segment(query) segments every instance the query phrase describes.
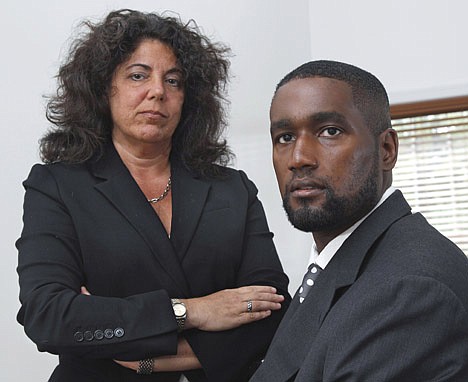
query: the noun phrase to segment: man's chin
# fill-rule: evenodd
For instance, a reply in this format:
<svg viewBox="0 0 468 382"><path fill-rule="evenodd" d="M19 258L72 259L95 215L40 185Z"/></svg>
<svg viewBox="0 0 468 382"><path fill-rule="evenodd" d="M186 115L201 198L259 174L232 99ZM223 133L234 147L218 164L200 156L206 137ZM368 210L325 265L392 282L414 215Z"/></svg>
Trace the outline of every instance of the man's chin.
<svg viewBox="0 0 468 382"><path fill-rule="evenodd" d="M310 232L317 227L317 221L320 214L319 210L315 208L310 208L309 206L305 206L293 208L289 205L285 207L286 213L290 222L295 228L305 232Z"/></svg>
<svg viewBox="0 0 468 382"><path fill-rule="evenodd" d="M323 208L323 204L325 203L316 199L318 198L297 198L289 197L287 203L287 204L290 208L290 210L294 213L300 210L305 209L309 210L310 211L315 212L315 211L319 213Z"/></svg>

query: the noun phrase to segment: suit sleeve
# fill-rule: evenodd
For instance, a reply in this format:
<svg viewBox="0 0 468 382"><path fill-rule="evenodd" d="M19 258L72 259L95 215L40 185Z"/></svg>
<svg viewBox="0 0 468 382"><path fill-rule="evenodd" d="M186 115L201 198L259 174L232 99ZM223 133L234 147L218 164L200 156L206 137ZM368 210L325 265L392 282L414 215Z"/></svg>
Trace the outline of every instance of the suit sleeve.
<svg viewBox="0 0 468 382"><path fill-rule="evenodd" d="M291 299L288 292L288 279L283 270L272 240L273 235L269 230L263 208L257 196L257 190L254 184L241 172L241 178L248 193L248 205L245 226L242 262L237 277L237 287L249 285L267 285L275 287L285 298L281 310L272 313L270 317L235 329L222 332L212 332L192 331L187 333L187 338L203 366L204 372L209 381L233 381L238 382L247 381L260 364ZM196 374L192 380L196 380Z"/></svg>
<svg viewBox="0 0 468 382"><path fill-rule="evenodd" d="M360 298L355 297L346 317L340 317L346 324L334 333L329 333L329 347L327 351L327 360L323 373L323 381L402 381L468 381L468 314L458 297L445 285L430 277L418 276L407 276L398 280L375 280L375 288L371 288Z"/></svg>
<svg viewBox="0 0 468 382"><path fill-rule="evenodd" d="M26 191L24 203L23 230L20 238L16 244L19 251L18 271L19 277L21 307L17 317L19 322L23 325L27 334L36 344L40 351L46 351L56 354L70 354L83 357L131 360L159 354L175 354L177 345L177 326L172 311L167 293L163 290L140 294L125 298L102 297L80 295L80 288L85 282L80 251L80 244L74 226L73 219L62 200L59 189L53 176L46 166L36 165L24 183Z"/></svg>

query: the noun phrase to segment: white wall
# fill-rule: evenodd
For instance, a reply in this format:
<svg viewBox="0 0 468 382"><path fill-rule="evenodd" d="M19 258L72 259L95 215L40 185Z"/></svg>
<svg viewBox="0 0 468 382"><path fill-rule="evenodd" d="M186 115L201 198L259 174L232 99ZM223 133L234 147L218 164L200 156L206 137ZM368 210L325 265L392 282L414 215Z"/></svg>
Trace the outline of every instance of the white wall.
<svg viewBox="0 0 468 382"><path fill-rule="evenodd" d="M0 326L2 356L0 360L0 381L46 381L56 361L54 356L38 353L14 319L19 306L16 268L17 254L13 244L20 233L23 191L21 184L33 163L38 162L37 141L47 127L42 96L55 89L53 79L73 28L83 17L99 18L112 9L128 7L145 11L170 9L179 13L183 19L194 18L209 36L230 44L235 55L232 61L233 79L230 92L231 102L231 125L228 138L237 155L236 166L244 169L257 184L285 269L291 277L291 292L300 280L308 256L310 237L291 228L283 212L272 167L269 134L268 109L274 86L283 75L305 61L322 58L338 59L364 67L380 77L388 89L393 102L468 94L468 55L465 40L468 35L468 24L464 19L468 11L468 4L463 0L395 0L388 2L369 0L287 1L279 0L161 0L157 1L145 0L122 1L118 0L66 0L41 2L34 0L7 0L2 7L3 18L0 28L2 86L0 90L0 112L2 147L3 190L0 207L2 212L1 271L0 285L2 292Z"/></svg>

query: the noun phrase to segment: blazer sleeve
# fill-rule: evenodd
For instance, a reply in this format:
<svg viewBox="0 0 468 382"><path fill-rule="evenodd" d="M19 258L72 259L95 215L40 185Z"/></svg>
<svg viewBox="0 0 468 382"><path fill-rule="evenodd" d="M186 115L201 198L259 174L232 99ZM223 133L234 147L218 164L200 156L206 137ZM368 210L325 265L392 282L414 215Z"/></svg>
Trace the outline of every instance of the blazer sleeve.
<svg viewBox="0 0 468 382"><path fill-rule="evenodd" d="M19 253L18 268L21 306L17 318L24 327L26 333L36 344L39 350L59 354L70 354L84 357L129 360L144 358L149 355L175 354L177 346L177 327L166 291L159 290L123 298L88 296L80 294L80 288L85 281L80 253L80 244L74 225L74 221L62 199L59 188L54 177L47 166L35 165L24 185L26 190L24 202L23 229L21 236L16 243Z"/></svg>
<svg viewBox="0 0 468 382"><path fill-rule="evenodd" d="M332 333L328 333L324 341L328 341L326 353L328 358L323 371L323 381L430 381L468 381L468 314L463 304L456 294L444 284L430 277L420 276L407 276L394 280L380 276L360 299L355 296L353 306L349 306L346 315L339 318L344 324ZM307 362L298 376L298 380L307 380ZM318 365L320 361L311 357L309 361ZM311 355L315 351L312 344Z"/></svg>
<svg viewBox="0 0 468 382"><path fill-rule="evenodd" d="M288 290L288 279L283 270L272 240L273 236L268 227L263 207L257 196L257 189L244 173L240 172L241 178L248 193L248 210L245 225L242 263L239 269L237 280L237 287L249 285L267 285L275 287L285 298L281 310L272 313L270 317L235 329L221 332L187 331L186 336L203 366L207 379L211 381L233 381L238 382L247 381L260 364L276 330L291 300ZM192 375L193 381L204 379L196 379L197 371Z"/></svg>

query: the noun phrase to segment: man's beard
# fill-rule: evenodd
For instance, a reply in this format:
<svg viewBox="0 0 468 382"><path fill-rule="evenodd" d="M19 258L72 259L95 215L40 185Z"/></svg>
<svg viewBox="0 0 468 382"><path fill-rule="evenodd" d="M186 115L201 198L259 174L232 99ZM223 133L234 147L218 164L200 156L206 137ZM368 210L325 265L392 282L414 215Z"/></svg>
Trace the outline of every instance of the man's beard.
<svg viewBox="0 0 468 382"><path fill-rule="evenodd" d="M330 232L343 229L343 231L370 212L377 203L379 199L377 183L378 177L378 170L377 163L373 164L367 177L359 179L361 186L352 194L348 194L344 196L337 196L335 192L326 180L320 179L324 187L325 197L325 203L319 207L312 207L308 205L308 199L298 199L299 207L294 210L290 204L290 192L287 190L283 199L283 206L287 214L289 220L294 227L305 232Z"/></svg>

